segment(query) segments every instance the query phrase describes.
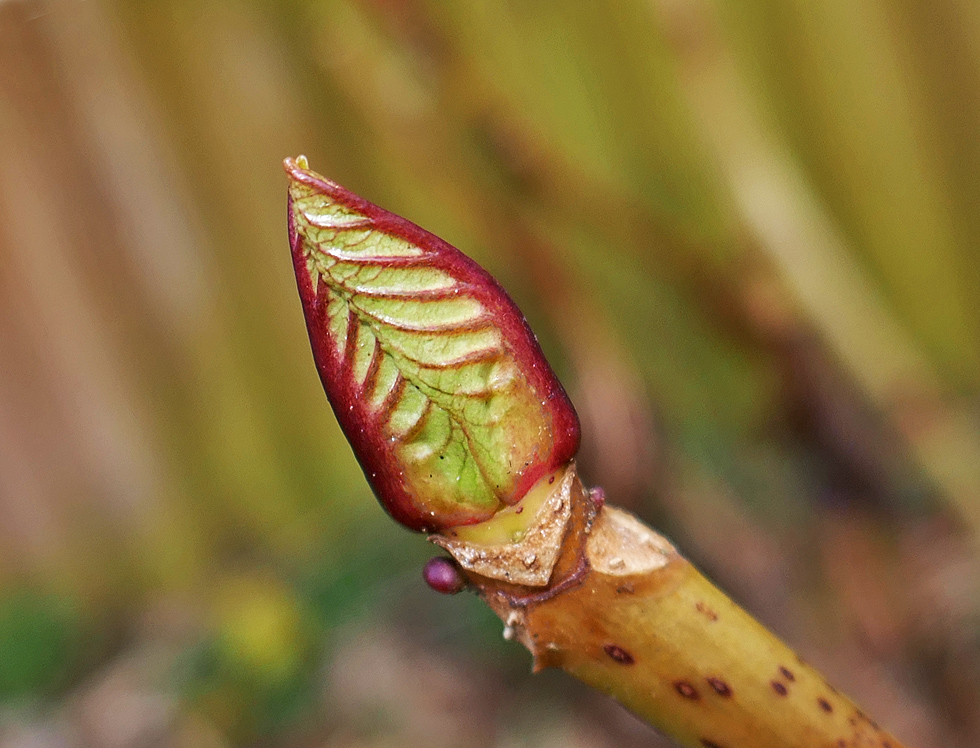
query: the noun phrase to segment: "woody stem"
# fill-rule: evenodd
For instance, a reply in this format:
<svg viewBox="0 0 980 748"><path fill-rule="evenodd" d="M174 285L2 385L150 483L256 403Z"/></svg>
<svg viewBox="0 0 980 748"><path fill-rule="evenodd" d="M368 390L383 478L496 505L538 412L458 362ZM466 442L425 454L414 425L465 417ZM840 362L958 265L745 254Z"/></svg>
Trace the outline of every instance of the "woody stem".
<svg viewBox="0 0 980 748"><path fill-rule="evenodd" d="M535 670L556 666L614 698L683 745L692 748L902 748L902 744L875 723L796 654L715 587L664 539L627 512L596 502L577 477L573 464L539 513L539 521L554 522L555 516L566 516L559 550L544 584L513 583L513 578L527 579L527 559L539 557L532 527L524 536L532 545L485 546L482 551L473 544L439 536L432 538L456 556L476 590L506 624L505 634L522 642L533 654Z"/></svg>

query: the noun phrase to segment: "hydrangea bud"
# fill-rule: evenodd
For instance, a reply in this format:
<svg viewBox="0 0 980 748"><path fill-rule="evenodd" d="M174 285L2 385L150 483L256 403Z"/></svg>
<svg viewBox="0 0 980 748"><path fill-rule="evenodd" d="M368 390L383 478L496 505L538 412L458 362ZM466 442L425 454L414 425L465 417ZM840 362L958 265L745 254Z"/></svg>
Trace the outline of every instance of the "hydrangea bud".
<svg viewBox="0 0 980 748"><path fill-rule="evenodd" d="M304 156L284 162L289 179L289 237L296 276L316 366L330 403L379 501L396 520L413 529L431 531L480 522L520 500L539 479L568 462L578 449L580 432L577 414L518 308L492 276L454 247L416 225L373 204L309 170Z"/></svg>

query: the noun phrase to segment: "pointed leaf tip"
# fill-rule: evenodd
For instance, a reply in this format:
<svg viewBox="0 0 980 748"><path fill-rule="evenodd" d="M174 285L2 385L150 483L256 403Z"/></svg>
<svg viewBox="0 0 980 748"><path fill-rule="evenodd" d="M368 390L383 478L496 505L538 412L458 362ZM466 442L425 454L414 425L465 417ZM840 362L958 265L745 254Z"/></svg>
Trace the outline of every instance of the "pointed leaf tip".
<svg viewBox="0 0 980 748"><path fill-rule="evenodd" d="M394 518L412 529L430 531L483 521L504 506L518 502L535 482L572 459L579 445L579 423L573 407L521 313L494 278L447 242L309 170L304 156L283 162L290 180L288 206L289 236L298 287L317 368L329 401L377 497Z"/></svg>

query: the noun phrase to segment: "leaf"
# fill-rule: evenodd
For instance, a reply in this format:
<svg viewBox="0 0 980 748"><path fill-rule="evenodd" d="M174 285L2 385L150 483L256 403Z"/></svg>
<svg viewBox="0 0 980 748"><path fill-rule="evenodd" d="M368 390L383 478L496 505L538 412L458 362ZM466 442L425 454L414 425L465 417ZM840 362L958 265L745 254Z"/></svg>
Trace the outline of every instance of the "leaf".
<svg viewBox="0 0 980 748"><path fill-rule="evenodd" d="M303 156L285 161L289 185L289 234L297 280L315 360L328 398L376 495L392 516L412 529L431 530L484 521L504 506L518 502L536 481L571 460L579 445L579 423L573 407L543 355L522 314L493 277L452 246L414 224L376 206L311 171Z"/></svg>

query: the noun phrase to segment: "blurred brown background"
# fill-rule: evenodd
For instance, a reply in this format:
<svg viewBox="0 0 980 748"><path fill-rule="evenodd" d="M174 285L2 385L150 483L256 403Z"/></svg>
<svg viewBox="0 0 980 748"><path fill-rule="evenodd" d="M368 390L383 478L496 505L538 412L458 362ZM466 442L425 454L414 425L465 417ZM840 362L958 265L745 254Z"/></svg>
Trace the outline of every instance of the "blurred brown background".
<svg viewBox="0 0 980 748"><path fill-rule="evenodd" d="M500 640L500 625L472 596L444 599L424 588L418 568L432 550L383 516L337 428L315 376L288 257L282 157L306 153L315 169L450 240L495 273L525 311L578 407L587 433L580 460L587 479L670 535L708 573L914 747L980 746L980 6L973 0L613 0L598 2L363 0L0 0L0 747L227 746L665 746L667 742L607 701L554 672L530 677L526 652Z"/></svg>

